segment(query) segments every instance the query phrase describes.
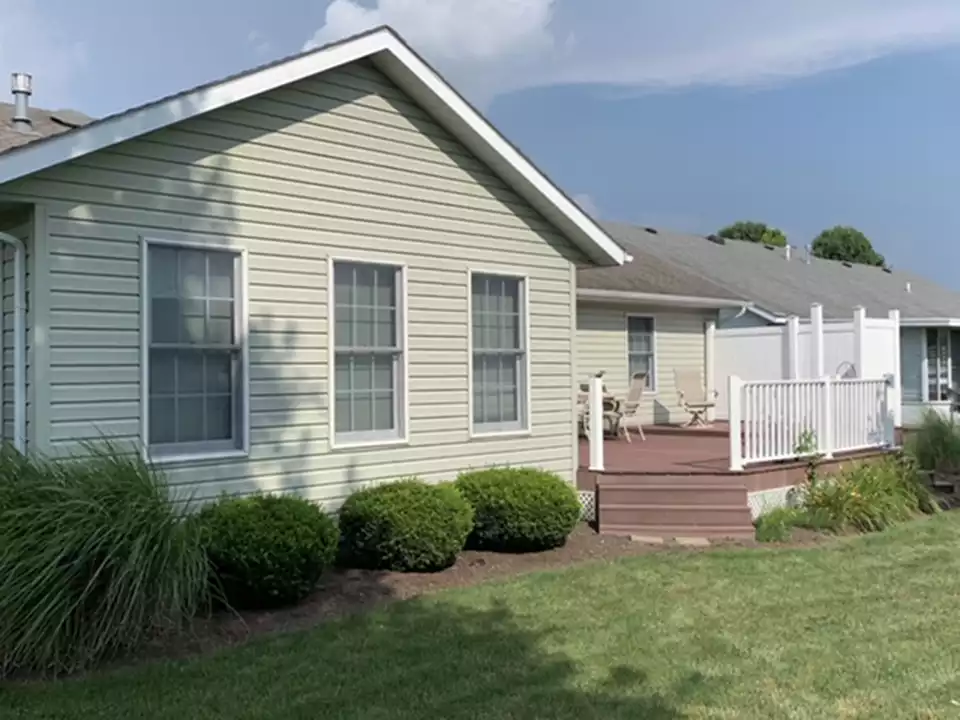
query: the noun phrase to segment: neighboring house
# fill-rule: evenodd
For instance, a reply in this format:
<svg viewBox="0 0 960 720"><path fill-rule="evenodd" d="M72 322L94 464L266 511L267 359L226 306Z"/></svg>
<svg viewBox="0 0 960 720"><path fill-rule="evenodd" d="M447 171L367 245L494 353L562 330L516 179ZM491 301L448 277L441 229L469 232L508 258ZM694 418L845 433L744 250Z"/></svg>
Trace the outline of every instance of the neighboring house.
<svg viewBox="0 0 960 720"><path fill-rule="evenodd" d="M904 426L916 425L926 407L949 413L948 389L960 383L960 295L920 276L901 271L814 258L804 249L767 247L739 241L684 235L616 224L605 224L605 228L621 242L657 254L661 259L754 301L745 311L726 309L720 311L720 328L750 327L785 323L792 314L806 321L812 303L821 303L825 320L849 320L854 307L863 306L870 317L884 317L895 308L901 313L900 368Z"/></svg>
<svg viewBox="0 0 960 720"><path fill-rule="evenodd" d="M627 227L604 224L610 233L633 257L621 267L585 268L578 271L577 344L577 370L581 383L601 370L608 390L621 398L625 396L633 373L642 372L648 377L642 405L642 415L644 423L671 424L685 421L689 417L681 407L675 381L675 371L696 371L707 388L713 389L715 380L713 372L712 349L713 334L720 311L742 312L749 303L740 295L665 260L632 241L632 234Z"/></svg>
<svg viewBox="0 0 960 720"><path fill-rule="evenodd" d="M40 122L0 159L0 237L13 246L3 267L3 436L30 450L64 454L104 435L147 448L174 485L196 490L199 496L291 489L334 507L360 483L417 475L430 480L449 478L461 469L499 463L538 465L573 479L578 463L574 422L576 267L624 263L625 251L539 172L391 31L384 28L63 132Z"/></svg>

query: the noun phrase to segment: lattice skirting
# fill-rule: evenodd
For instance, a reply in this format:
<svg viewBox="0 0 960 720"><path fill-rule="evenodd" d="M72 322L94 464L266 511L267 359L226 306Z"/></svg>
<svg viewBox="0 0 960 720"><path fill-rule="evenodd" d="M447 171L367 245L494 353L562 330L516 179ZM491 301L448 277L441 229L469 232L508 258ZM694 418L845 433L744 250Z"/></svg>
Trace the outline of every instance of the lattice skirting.
<svg viewBox="0 0 960 720"><path fill-rule="evenodd" d="M790 506L795 504L797 490L796 486L789 486L774 489L749 493L748 500L752 516L754 520L763 514L777 508Z"/></svg>
<svg viewBox="0 0 960 720"><path fill-rule="evenodd" d="M596 492L591 490L586 492L582 490L578 492L582 509L581 518L587 522L594 522L596 519Z"/></svg>

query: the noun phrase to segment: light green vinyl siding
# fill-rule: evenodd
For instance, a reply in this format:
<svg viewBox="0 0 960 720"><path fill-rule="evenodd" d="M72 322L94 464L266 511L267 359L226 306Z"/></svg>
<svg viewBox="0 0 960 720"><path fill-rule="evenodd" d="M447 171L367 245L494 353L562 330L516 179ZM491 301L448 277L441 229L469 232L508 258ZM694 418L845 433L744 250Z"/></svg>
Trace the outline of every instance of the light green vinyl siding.
<svg viewBox="0 0 960 720"><path fill-rule="evenodd" d="M625 398L629 385L627 330L627 315L647 316L654 318L654 342L656 369L656 390L645 394L642 405L641 416L646 423L665 424L685 421L688 417L679 405L674 376L674 369L698 370L705 378L705 333L704 324L709 315L704 312L650 307L623 308L589 303L579 303L577 319L577 377L579 383L587 382L588 378L602 370L607 389L621 398Z"/></svg>
<svg viewBox="0 0 960 720"><path fill-rule="evenodd" d="M251 452L249 458L168 467L170 482L198 489L200 496L292 489L334 506L360 483L414 474L433 480L448 478L460 469L494 463L535 464L571 476L577 467L572 436L573 398L572 263L584 261L578 250L372 67L356 64L84 157L2 191L45 202L49 242L51 414L47 432L54 450L103 433L136 441L140 434L140 236L227 245L248 250L249 278ZM331 256L407 265L410 444L402 447L331 450L328 433L328 260ZM529 275L532 408L532 436L471 440L468 435L468 269L494 272L500 268Z"/></svg>

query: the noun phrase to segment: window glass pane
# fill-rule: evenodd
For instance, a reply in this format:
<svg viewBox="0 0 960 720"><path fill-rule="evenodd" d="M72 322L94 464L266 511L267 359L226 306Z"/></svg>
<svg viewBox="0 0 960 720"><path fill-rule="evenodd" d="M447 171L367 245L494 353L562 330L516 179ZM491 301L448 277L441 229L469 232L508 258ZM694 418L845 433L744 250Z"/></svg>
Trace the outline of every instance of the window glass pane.
<svg viewBox="0 0 960 720"><path fill-rule="evenodd" d="M180 294L184 297L205 297L207 293L206 276L206 264L207 253L195 250L179 250Z"/></svg>
<svg viewBox="0 0 960 720"><path fill-rule="evenodd" d="M392 308L396 306L395 298L396 294L395 289L396 285L397 271L393 268L379 268L377 274L377 285L375 293L375 302L378 307L387 307Z"/></svg>
<svg viewBox="0 0 960 720"><path fill-rule="evenodd" d="M207 333L206 342L212 344L225 345L229 345L233 343L233 321L229 319L212 317L207 320Z"/></svg>
<svg viewBox="0 0 960 720"><path fill-rule="evenodd" d="M374 429L373 420L373 394L369 391L358 391L353 394L353 424L352 431L359 432L369 431Z"/></svg>
<svg viewBox="0 0 960 720"><path fill-rule="evenodd" d="M178 293L177 280L177 250L173 248L160 246L150 246L148 255L150 293L152 297L176 297Z"/></svg>
<svg viewBox="0 0 960 720"><path fill-rule="evenodd" d="M372 383L371 388L377 390L381 390L392 391L394 384L394 374L395 360L393 356L378 356L374 362Z"/></svg>
<svg viewBox="0 0 960 720"><path fill-rule="evenodd" d="M353 316L352 309L348 308L337 308L335 311L335 347L347 348L354 347L355 341L353 331Z"/></svg>
<svg viewBox="0 0 960 720"><path fill-rule="evenodd" d="M501 312L511 314L518 314L520 310L520 300L519 296L520 290L520 281L515 278L504 280L502 286Z"/></svg>
<svg viewBox="0 0 960 720"><path fill-rule="evenodd" d="M177 358L177 393L182 394L195 394L203 392L203 381L204 377L203 358L201 352L189 351L181 351Z"/></svg>
<svg viewBox="0 0 960 720"><path fill-rule="evenodd" d="M209 296L215 298L233 298L234 292L234 270L236 263L236 257L226 253L209 253Z"/></svg>
<svg viewBox="0 0 960 720"><path fill-rule="evenodd" d="M206 420L207 424L205 440L229 440L232 435L232 403L229 395L216 395L206 397Z"/></svg>
<svg viewBox="0 0 960 720"><path fill-rule="evenodd" d="M394 426L394 398L392 392L375 392L373 396L373 404L374 424L373 429L380 430L391 430Z"/></svg>
<svg viewBox="0 0 960 720"><path fill-rule="evenodd" d="M160 397L150 396L149 421L150 425L149 430L151 444L162 444L176 442L175 400L171 397Z"/></svg>
<svg viewBox="0 0 960 720"><path fill-rule="evenodd" d="M177 442L196 442L204 440L204 397L180 397L177 405Z"/></svg>
<svg viewBox="0 0 960 720"><path fill-rule="evenodd" d="M374 311L372 307L368 306L359 306L354 309L354 347L363 348L375 347L374 339L375 335L374 318Z"/></svg>
<svg viewBox="0 0 960 720"><path fill-rule="evenodd" d="M175 299L151 299L150 304L151 308L150 325L151 343L178 343L180 332L180 324L179 301Z"/></svg>
<svg viewBox="0 0 960 720"><path fill-rule="evenodd" d="M166 350L151 350L149 361L149 395L171 395L175 393L175 352Z"/></svg>
<svg viewBox="0 0 960 720"><path fill-rule="evenodd" d="M335 391L338 395L342 393L346 393L350 391L352 387L351 376L351 357L347 355L338 355L335 360Z"/></svg>
<svg viewBox="0 0 960 720"><path fill-rule="evenodd" d="M228 352L208 352L205 356L205 392L215 394L232 392L231 376L232 372L232 355Z"/></svg>
<svg viewBox="0 0 960 720"><path fill-rule="evenodd" d="M334 300L337 313L342 306L347 306L353 304L353 278L354 266L350 264L343 264L337 263L334 269Z"/></svg>
<svg viewBox="0 0 960 720"><path fill-rule="evenodd" d="M352 403L349 396L342 396L338 395L335 402L335 431L338 433L350 432L352 428Z"/></svg>
<svg viewBox="0 0 960 720"><path fill-rule="evenodd" d="M354 392L371 390L373 386L373 373L374 357L371 355L363 355L352 357L352 389Z"/></svg>
<svg viewBox="0 0 960 720"><path fill-rule="evenodd" d="M367 265L357 265L355 271L355 295L352 302L357 306L373 307L374 303L377 268L375 266Z"/></svg>
<svg viewBox="0 0 960 720"><path fill-rule="evenodd" d="M502 349L520 349L521 345L519 316L510 314L501 316L499 340L498 347Z"/></svg>
<svg viewBox="0 0 960 720"><path fill-rule="evenodd" d="M396 338L395 311L391 309L378 309L375 314L375 322L376 326L374 342L376 347L385 348L391 348L396 347Z"/></svg>

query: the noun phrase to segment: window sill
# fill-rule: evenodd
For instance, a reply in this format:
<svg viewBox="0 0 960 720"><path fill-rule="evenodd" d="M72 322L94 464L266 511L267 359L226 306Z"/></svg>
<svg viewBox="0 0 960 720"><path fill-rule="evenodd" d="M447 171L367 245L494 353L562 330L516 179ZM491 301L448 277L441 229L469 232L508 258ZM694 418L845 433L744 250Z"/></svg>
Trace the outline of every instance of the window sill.
<svg viewBox="0 0 960 720"><path fill-rule="evenodd" d="M529 437L532 436L532 431L529 427L524 429L508 430L495 430L485 431L481 430L477 431L471 430L469 434L469 439L479 441Z"/></svg>
<svg viewBox="0 0 960 720"><path fill-rule="evenodd" d="M361 440L353 442L349 441L338 441L331 440L330 445L330 451L335 452L349 451L356 449L372 449L409 446L409 438L393 438L395 439L371 440Z"/></svg>
<svg viewBox="0 0 960 720"><path fill-rule="evenodd" d="M178 454L172 453L168 453L156 455L149 455L149 459L153 464L162 465L182 464L195 462L240 459L249 458L249 453L244 450L230 450L226 451L219 451L188 453Z"/></svg>

